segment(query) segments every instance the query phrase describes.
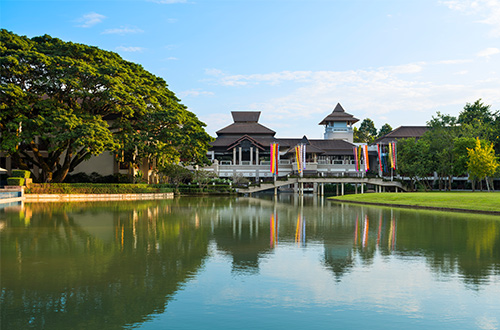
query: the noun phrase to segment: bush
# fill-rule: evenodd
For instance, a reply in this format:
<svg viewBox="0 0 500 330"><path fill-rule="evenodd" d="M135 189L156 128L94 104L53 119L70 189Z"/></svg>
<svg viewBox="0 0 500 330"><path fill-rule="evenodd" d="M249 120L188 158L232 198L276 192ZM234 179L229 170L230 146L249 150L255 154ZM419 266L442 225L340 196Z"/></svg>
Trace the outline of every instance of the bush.
<svg viewBox="0 0 500 330"><path fill-rule="evenodd" d="M25 178L23 177L11 177L7 178L7 184L11 186L23 186L25 181Z"/></svg>
<svg viewBox="0 0 500 330"><path fill-rule="evenodd" d="M68 184L66 183L48 183L46 184L33 184L26 191L26 193L37 194L125 194L148 193L159 193L172 192L173 189L165 187L156 187L145 184L105 184L83 183Z"/></svg>
<svg viewBox="0 0 500 330"><path fill-rule="evenodd" d="M68 174L65 179L63 183L131 183L131 180L129 176L125 174L118 174L103 176L96 172L94 172L89 175L82 172L72 174Z"/></svg>
<svg viewBox="0 0 500 330"><path fill-rule="evenodd" d="M12 175L10 176L17 178L29 178L31 173L29 171L21 170L12 170Z"/></svg>

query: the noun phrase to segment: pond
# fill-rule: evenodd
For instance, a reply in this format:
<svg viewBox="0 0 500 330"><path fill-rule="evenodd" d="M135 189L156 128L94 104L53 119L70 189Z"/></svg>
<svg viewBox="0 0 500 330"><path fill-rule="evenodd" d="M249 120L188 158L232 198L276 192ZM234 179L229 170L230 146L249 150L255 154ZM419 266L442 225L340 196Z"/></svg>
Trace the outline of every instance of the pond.
<svg viewBox="0 0 500 330"><path fill-rule="evenodd" d="M320 198L280 195L277 202L270 196L255 198L180 198L158 201L71 203L34 203L7 207L0 210L1 274L1 329L217 329L335 328L406 329L438 328L443 329L500 329L500 217L480 215L372 207L335 203Z"/></svg>

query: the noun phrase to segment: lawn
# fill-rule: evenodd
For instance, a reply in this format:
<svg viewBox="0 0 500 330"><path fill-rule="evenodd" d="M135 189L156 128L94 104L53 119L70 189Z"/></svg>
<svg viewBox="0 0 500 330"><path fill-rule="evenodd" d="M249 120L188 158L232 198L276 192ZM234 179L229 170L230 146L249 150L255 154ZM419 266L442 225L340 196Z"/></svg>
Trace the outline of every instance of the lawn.
<svg viewBox="0 0 500 330"><path fill-rule="evenodd" d="M349 202L350 201L357 202L383 204L406 206L431 207L435 208L456 209L479 211L493 211L500 212L500 192L418 192L414 193L374 193L347 195L331 197L336 200Z"/></svg>

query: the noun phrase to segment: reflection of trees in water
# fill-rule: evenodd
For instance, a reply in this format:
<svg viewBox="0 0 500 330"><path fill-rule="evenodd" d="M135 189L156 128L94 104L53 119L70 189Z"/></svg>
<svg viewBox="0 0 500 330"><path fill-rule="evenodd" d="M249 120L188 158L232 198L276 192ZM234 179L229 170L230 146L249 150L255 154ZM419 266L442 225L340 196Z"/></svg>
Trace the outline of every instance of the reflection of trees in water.
<svg viewBox="0 0 500 330"><path fill-rule="evenodd" d="M430 212L414 214L402 210L399 217L405 221L398 220L398 253L405 255L424 255L427 259L430 267L435 273L452 274L458 273L462 275L465 282L476 287L481 284L487 282L492 274L500 274L500 238L499 234L500 226L499 218L477 215Z"/></svg>
<svg viewBox="0 0 500 330"><path fill-rule="evenodd" d="M350 215L354 222L343 225L353 231L353 254L364 264L371 264L378 251L381 256L393 255L401 257L408 257L421 256L425 257L432 271L438 274L462 274L465 283L477 286L488 281L491 275L500 273L500 223L497 218L490 216L466 215L462 214L425 211L397 210L363 207L356 212ZM334 252L326 252L328 244L332 245L331 249L336 248L336 258L331 257L339 270L345 264L349 265L352 258L348 253L341 253L349 243L338 245L341 239L331 239L331 243L325 241L325 259ZM342 229L337 228L332 231L340 233ZM338 254L347 256L341 259ZM338 271L335 273L338 279Z"/></svg>
<svg viewBox="0 0 500 330"><path fill-rule="evenodd" d="M71 213L45 205L45 212L33 212L29 227L17 230L16 225L25 226L18 215L9 216L9 229L2 233L2 328L20 329L28 327L54 329L67 329L69 323L73 329L105 328L112 329L147 320L153 313L161 313L172 296L184 282L196 273L207 254L208 230L195 227L192 211L172 214L168 203L154 203L148 207L128 207L124 204L116 205L115 210L101 214L102 221L110 221L114 224L109 227L112 239L107 241L93 237L78 219L83 216L95 216L95 211L83 207Z"/></svg>

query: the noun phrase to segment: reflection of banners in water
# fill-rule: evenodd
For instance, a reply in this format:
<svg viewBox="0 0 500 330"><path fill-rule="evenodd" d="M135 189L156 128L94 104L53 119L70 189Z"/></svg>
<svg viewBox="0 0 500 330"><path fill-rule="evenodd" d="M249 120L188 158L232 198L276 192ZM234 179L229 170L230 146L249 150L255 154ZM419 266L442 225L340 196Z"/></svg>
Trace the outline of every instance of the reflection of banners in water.
<svg viewBox="0 0 500 330"><path fill-rule="evenodd" d="M358 241L358 227L359 229L358 223L359 217L357 214L355 225L354 241L354 245L357 245Z"/></svg>
<svg viewBox="0 0 500 330"><path fill-rule="evenodd" d="M382 214L381 212L379 219L379 224L377 236L377 244L376 244L378 248L380 242L381 232L383 219L382 218Z"/></svg>
<svg viewBox="0 0 500 330"><path fill-rule="evenodd" d="M388 246L390 250L393 250L395 246L396 238L396 222L395 218L392 218L390 228L388 243Z"/></svg>
<svg viewBox="0 0 500 330"><path fill-rule="evenodd" d="M305 239L306 235L305 228L305 218L303 217L299 214L297 220L295 237L295 241L300 247L300 245L304 246L305 244Z"/></svg>
<svg viewBox="0 0 500 330"><path fill-rule="evenodd" d="M271 214L270 221L270 245L272 248L275 247L278 242L278 217L277 213L275 214Z"/></svg>
<svg viewBox="0 0 500 330"><path fill-rule="evenodd" d="M368 215L365 215L365 219L363 231L363 235L362 246L365 247L366 247L368 239L369 223Z"/></svg>

